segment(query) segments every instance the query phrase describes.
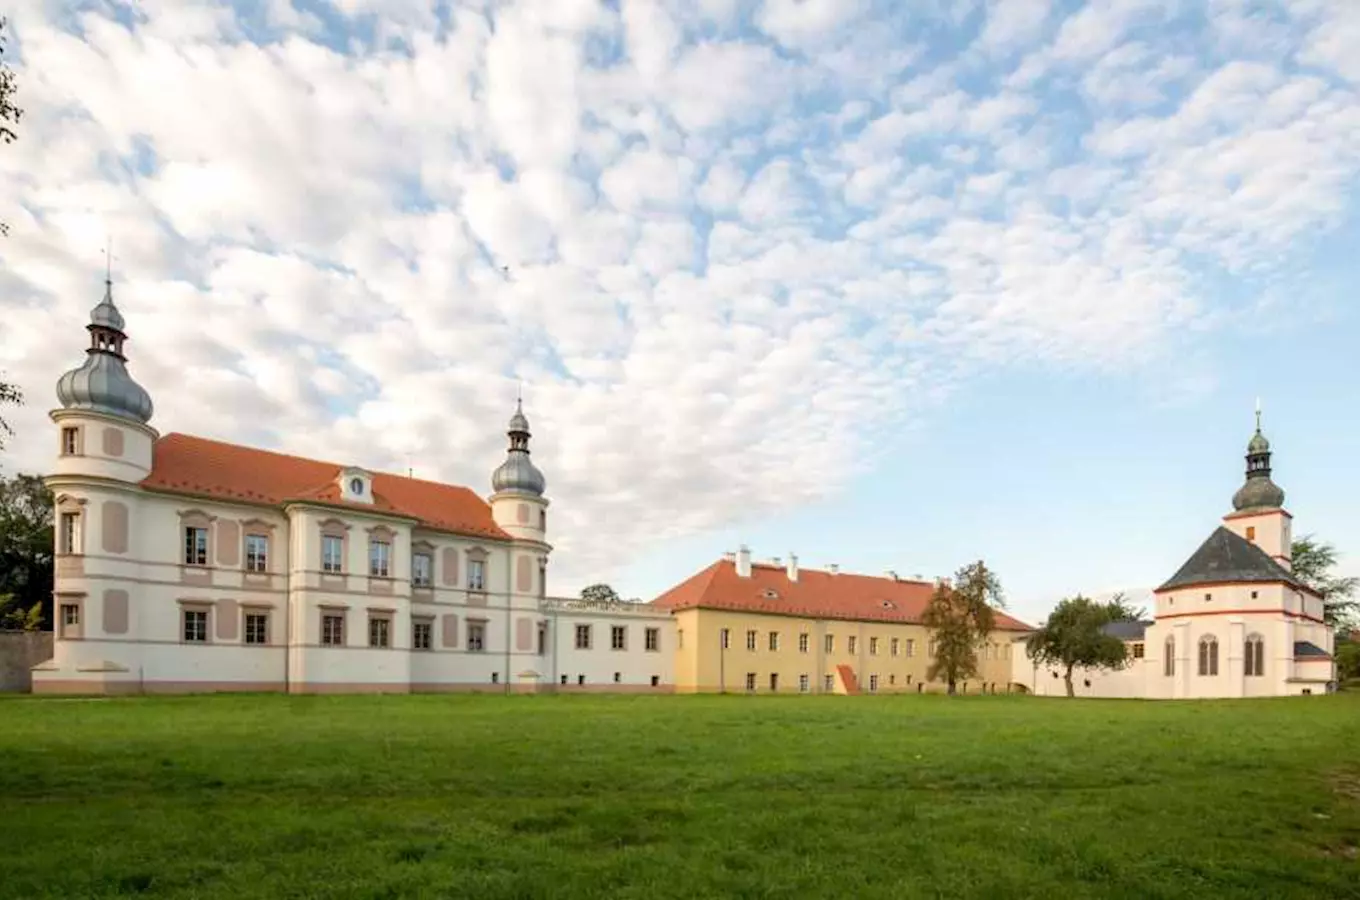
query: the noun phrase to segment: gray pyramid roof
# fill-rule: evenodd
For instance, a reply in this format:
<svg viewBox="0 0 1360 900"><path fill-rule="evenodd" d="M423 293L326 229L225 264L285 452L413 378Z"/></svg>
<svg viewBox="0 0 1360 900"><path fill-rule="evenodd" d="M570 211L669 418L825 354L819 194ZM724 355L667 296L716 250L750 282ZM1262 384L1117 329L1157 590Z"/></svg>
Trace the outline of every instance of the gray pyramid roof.
<svg viewBox="0 0 1360 900"><path fill-rule="evenodd" d="M1302 657L1329 658L1329 654L1324 650L1311 642L1305 641L1299 641L1294 643L1294 655L1296 659Z"/></svg>
<svg viewBox="0 0 1360 900"><path fill-rule="evenodd" d="M1146 629L1154 623L1150 621L1140 620L1122 620L1109 623L1101 628L1102 633L1124 640L1138 640L1144 638Z"/></svg>
<svg viewBox="0 0 1360 900"><path fill-rule="evenodd" d="M1236 534L1224 526L1219 526L1175 574L1158 588L1158 592L1202 584L1242 582L1283 582L1297 589L1309 590L1295 576L1273 559L1258 546Z"/></svg>

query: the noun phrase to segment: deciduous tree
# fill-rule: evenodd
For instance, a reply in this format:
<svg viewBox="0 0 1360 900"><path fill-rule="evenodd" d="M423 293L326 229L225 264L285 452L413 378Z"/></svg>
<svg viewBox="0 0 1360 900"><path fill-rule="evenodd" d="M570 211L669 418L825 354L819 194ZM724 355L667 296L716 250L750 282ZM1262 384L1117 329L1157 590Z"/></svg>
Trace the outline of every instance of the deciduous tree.
<svg viewBox="0 0 1360 900"><path fill-rule="evenodd" d="M18 475L11 478L0 478L0 593L12 596L9 608L0 612L5 614L20 610L26 615L37 604L44 620L51 622L51 603L54 541L53 526L53 497L39 476Z"/></svg>
<svg viewBox="0 0 1360 900"><path fill-rule="evenodd" d="M618 602L620 598L616 592L610 585L602 583L598 583L587 586L581 590L581 599L589 601L610 602Z"/></svg>
<svg viewBox="0 0 1360 900"><path fill-rule="evenodd" d="M995 626L995 608L1005 608L999 578L981 561L960 568L951 582L942 582L936 589L923 615L922 622L932 633L935 657L928 670L928 678L946 681L950 695L956 692L958 682L978 674L978 648Z"/></svg>
<svg viewBox="0 0 1360 900"><path fill-rule="evenodd" d="M22 393L17 386L0 381L0 408L9 405L18 405L22 403L23 397ZM0 450L5 447L5 438L13 435L13 430L4 417L0 415Z"/></svg>
<svg viewBox="0 0 1360 900"><path fill-rule="evenodd" d="M7 144L17 139L16 127L24 112L12 103L17 90L17 80L14 72L3 59L4 49L6 39L5 30L8 20L0 16L0 140ZM8 226L0 221L0 234L8 234Z"/></svg>
<svg viewBox="0 0 1360 900"><path fill-rule="evenodd" d="M1319 541L1312 535L1306 535L1293 541L1291 548L1291 564L1294 575L1323 596L1325 621L1330 625L1339 626L1354 622L1360 612L1360 603L1354 598L1360 587L1360 578L1341 576L1335 573L1338 555L1332 544Z"/></svg>
<svg viewBox="0 0 1360 900"><path fill-rule="evenodd" d="M1126 649L1122 639L1104 633L1104 627L1114 622L1132 619L1135 614L1123 603L1122 596L1103 603L1078 595L1061 601L1050 615L1042 627L1029 636L1027 643L1028 655L1038 663L1063 668L1067 697L1074 697L1072 674L1075 667L1112 670L1121 668L1127 664Z"/></svg>

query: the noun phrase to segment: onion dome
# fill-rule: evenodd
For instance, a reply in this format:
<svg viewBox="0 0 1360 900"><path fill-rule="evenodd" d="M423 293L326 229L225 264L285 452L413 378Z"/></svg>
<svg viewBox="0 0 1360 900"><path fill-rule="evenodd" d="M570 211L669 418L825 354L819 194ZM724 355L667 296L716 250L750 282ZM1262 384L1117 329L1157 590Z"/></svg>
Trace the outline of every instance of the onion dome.
<svg viewBox="0 0 1360 900"><path fill-rule="evenodd" d="M1271 447L1260 426L1260 410L1258 404L1256 432L1248 443L1246 481L1233 497L1233 508L1238 511L1279 509L1284 505L1285 492L1271 480Z"/></svg>
<svg viewBox="0 0 1360 900"><path fill-rule="evenodd" d="M516 410L510 421L508 432L510 443L506 459L494 472L492 478L493 489L497 492L515 492L542 496L546 486L545 477L530 461L528 444L530 436L529 423L522 410L522 402L518 400Z"/></svg>
<svg viewBox="0 0 1360 900"><path fill-rule="evenodd" d="M153 416L153 406L150 396L127 372L123 346L128 337L124 332L124 319L112 299L111 281L106 281L106 292L101 302L92 309L87 327L91 340L86 359L81 366L64 374L57 383L57 396L63 408L95 411L128 419L144 424Z"/></svg>

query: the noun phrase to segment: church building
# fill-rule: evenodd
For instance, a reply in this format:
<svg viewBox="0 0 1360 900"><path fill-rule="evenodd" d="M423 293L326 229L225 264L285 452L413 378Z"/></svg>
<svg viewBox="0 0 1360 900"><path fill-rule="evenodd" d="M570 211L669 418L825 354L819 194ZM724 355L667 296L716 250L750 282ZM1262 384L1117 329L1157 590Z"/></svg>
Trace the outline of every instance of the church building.
<svg viewBox="0 0 1360 900"><path fill-rule="evenodd" d="M669 614L641 605L551 598L547 589L549 504L544 476L531 460L529 422L519 406L509 421L507 457L492 474L488 499L468 489L178 434L160 435L152 426L152 398L127 372L125 323L107 282L103 300L92 310L86 359L57 382L57 458L47 483L56 498L54 657L32 671L36 693L116 693L232 690L293 692L495 690L668 690L673 683L673 623Z"/></svg>
<svg viewBox="0 0 1360 900"><path fill-rule="evenodd" d="M1125 641L1129 665L1116 671L1074 671L1075 694L1082 696L1165 699L1264 697L1329 693L1335 689L1334 629L1325 623L1322 597L1291 572L1292 516L1284 509L1285 493L1272 479L1271 444L1261 431L1259 408L1256 430L1247 447L1245 481L1232 498L1233 509L1185 563L1154 592L1154 621L1114 623L1107 631ZM1039 665L1018 651L1012 677L1019 686L1039 694L1066 695L1060 671Z"/></svg>

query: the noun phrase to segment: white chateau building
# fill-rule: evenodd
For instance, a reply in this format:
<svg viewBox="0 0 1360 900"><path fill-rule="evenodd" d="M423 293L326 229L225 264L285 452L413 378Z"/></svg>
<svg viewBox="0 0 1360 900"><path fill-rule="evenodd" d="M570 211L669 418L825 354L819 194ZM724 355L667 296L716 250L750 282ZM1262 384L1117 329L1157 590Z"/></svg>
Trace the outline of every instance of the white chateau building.
<svg viewBox="0 0 1360 900"><path fill-rule="evenodd" d="M672 690L676 628L669 613L640 604L554 599L547 595L548 511L544 477L529 459L529 423L519 407L510 420L508 456L492 475L492 494L485 500L470 489L264 451L180 434L160 435L151 425L152 399L126 372L124 321L107 282L104 299L92 310L86 360L58 381L57 462L47 482L56 497L55 626L54 657L32 671L36 693L100 693L233 690L309 692L492 690Z"/></svg>
<svg viewBox="0 0 1360 900"><path fill-rule="evenodd" d="M1329 693L1335 689L1334 630L1324 622L1323 599L1291 573L1292 517L1283 507L1285 494L1271 479L1271 445L1261 432L1259 408L1256 431L1248 444L1246 481L1233 497L1233 511L1172 577L1155 590L1153 622L1119 622L1106 630L1125 641L1131 662L1117 671L1073 670L1074 689L1078 696L1166 699L1262 697ZM1066 695L1061 671L1038 665L1023 652L1014 654L1013 682L1040 695Z"/></svg>

